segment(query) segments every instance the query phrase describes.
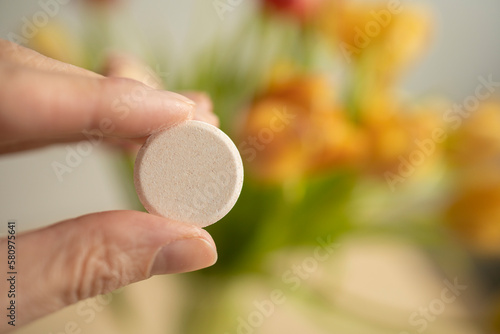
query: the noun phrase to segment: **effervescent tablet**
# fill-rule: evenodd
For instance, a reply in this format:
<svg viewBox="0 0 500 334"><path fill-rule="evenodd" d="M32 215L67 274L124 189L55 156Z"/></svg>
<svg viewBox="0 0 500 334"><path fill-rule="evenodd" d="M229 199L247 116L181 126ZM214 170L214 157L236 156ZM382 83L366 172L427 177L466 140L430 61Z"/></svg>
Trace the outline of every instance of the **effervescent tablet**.
<svg viewBox="0 0 500 334"><path fill-rule="evenodd" d="M216 127L204 122L190 120L171 127L150 136L137 155L134 172L134 182L137 193L142 204L150 213L162 216L173 220L192 224L202 227L215 223L227 214L235 204L241 191L243 180L243 167L241 157L235 145L227 135Z"/></svg>

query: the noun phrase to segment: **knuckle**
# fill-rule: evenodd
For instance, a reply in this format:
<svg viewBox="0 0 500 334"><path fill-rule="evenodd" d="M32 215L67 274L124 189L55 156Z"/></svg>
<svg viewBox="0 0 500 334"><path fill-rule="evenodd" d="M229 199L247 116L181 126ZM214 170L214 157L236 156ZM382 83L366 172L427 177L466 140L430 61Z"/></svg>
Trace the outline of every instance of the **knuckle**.
<svg viewBox="0 0 500 334"><path fill-rule="evenodd" d="M130 283L132 279L128 266L130 262L128 256L118 247L109 242L108 238L99 231L88 231L84 241L78 248L77 255L70 259L72 268L69 270L72 274L70 281L67 304L72 304L78 301L100 294L109 292Z"/></svg>

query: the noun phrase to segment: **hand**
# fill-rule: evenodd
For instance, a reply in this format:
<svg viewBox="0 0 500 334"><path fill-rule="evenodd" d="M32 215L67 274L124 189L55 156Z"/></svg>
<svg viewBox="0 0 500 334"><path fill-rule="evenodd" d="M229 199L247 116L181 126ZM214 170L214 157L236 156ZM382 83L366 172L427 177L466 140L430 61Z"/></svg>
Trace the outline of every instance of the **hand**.
<svg viewBox="0 0 500 334"><path fill-rule="evenodd" d="M91 214L61 222L45 228L16 235L16 269L18 273L16 285L16 327L88 297L108 292L131 283L146 279L152 275L186 272L203 268L215 263L217 256L214 241L207 232L197 227L141 212L129 211L114 211ZM112 124L112 130L104 132L106 140L113 142L131 140L139 144L153 132L193 117L217 124L217 118L211 112L211 105L207 96L197 93L190 93L190 97L198 102L197 107L194 102L181 95L153 88L137 80L105 77L92 72L45 57L31 50L0 39L0 149L0 154L39 147L50 144L85 139L81 131L99 129L103 120ZM0 282L1 308L6 311L8 283L4 277ZM0 332L11 330L4 315L0 328ZM4 237L0 242L1 253L6 255L7 241ZM6 260L1 260L1 267L5 276L8 270ZM140 97L127 103L121 99L132 96ZM117 108L117 101L121 101L125 104ZM119 67L109 72L119 72Z"/></svg>

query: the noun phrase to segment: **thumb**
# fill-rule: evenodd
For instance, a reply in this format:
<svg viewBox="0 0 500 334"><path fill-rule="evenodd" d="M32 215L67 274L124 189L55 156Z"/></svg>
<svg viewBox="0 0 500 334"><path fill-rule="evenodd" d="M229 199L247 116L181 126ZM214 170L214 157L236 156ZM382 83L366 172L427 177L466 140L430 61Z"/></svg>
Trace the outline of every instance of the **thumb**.
<svg viewBox="0 0 500 334"><path fill-rule="evenodd" d="M16 239L17 261L17 314L16 325L21 325L66 306L95 295L109 292L128 284L148 278L152 275L185 272L200 269L214 264L217 257L214 242L208 233L201 229L187 224L170 221L150 214L133 211L114 211L92 214L65 221L40 230L20 235ZM1 281L0 286L5 285L0 291L7 291L5 279ZM2 240L1 249L6 249L6 241Z"/></svg>

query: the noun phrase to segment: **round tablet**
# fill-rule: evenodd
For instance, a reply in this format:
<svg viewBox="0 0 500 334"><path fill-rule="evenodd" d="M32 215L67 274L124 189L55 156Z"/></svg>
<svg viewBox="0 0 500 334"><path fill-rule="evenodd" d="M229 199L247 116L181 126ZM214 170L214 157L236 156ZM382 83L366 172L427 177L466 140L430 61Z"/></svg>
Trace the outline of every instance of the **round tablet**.
<svg viewBox="0 0 500 334"><path fill-rule="evenodd" d="M210 124L198 121L187 121L152 135L141 148L136 159L134 171L134 180L136 191L143 206L151 213L178 221L192 224L202 227L215 223L227 214L235 204L241 191L243 180L243 164L239 153L235 145L225 133Z"/></svg>

